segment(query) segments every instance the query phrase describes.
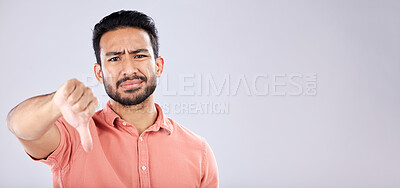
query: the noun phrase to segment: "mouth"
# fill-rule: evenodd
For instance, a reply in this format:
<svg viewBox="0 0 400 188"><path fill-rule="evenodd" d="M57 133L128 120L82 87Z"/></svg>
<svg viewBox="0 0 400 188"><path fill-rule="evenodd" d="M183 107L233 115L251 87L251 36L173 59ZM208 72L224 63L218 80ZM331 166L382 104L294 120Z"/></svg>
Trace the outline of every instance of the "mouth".
<svg viewBox="0 0 400 188"><path fill-rule="evenodd" d="M125 81L120 84L120 87L124 89L129 90L133 89L138 88L143 81L140 79L132 79L134 80L129 80Z"/></svg>

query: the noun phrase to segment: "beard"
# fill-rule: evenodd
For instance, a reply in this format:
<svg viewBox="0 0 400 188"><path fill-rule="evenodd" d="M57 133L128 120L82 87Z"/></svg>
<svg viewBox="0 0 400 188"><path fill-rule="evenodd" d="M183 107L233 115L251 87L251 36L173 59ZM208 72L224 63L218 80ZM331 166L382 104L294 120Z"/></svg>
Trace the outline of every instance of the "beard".
<svg viewBox="0 0 400 188"><path fill-rule="evenodd" d="M152 74L148 80L145 76L140 76L134 75L129 77L125 77L121 79L116 82L115 87L113 87L111 82L108 82L103 76L103 80L106 92L109 97L122 105L126 106L130 106L139 104L146 100L150 95L152 95L156 88L157 82L156 78L156 74L154 72L153 76ZM124 93L130 95L126 97L122 97L120 92L119 94L118 90L119 86L122 82L129 80L133 80L134 79L141 79L143 84L144 84L144 88L140 87L123 91Z"/></svg>

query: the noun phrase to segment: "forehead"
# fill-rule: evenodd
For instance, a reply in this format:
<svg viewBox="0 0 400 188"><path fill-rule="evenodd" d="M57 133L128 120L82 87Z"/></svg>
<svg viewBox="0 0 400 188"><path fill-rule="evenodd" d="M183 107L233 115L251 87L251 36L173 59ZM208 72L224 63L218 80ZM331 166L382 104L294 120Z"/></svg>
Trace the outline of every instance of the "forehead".
<svg viewBox="0 0 400 188"><path fill-rule="evenodd" d="M128 27L129 28L122 28L114 30L107 32L101 37L100 42L100 49L102 54L111 51L122 51L126 49L129 50L143 49L147 49L152 53L151 41L149 36L146 31L140 29Z"/></svg>

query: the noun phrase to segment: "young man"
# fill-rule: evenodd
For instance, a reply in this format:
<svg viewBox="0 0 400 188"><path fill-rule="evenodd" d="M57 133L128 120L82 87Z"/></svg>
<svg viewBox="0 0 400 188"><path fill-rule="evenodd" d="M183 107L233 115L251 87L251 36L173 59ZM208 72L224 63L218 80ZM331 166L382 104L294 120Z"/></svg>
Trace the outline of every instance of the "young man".
<svg viewBox="0 0 400 188"><path fill-rule="evenodd" d="M145 14L135 11L117 11L102 19L95 27L93 33L93 45L97 61L94 67L94 72L98 81L103 84L110 99L105 108L95 113L98 101L90 89L76 79L72 79L66 82L54 93L31 98L23 102L11 110L7 118L7 124L9 128L21 142L25 150L34 160L38 160L49 165L53 175L53 187L182 187L218 187L218 176L216 160L210 147L203 138L196 135L164 115L159 105L155 103L153 93L156 87L157 79L163 73L164 59L158 55L158 36L153 20Z"/></svg>

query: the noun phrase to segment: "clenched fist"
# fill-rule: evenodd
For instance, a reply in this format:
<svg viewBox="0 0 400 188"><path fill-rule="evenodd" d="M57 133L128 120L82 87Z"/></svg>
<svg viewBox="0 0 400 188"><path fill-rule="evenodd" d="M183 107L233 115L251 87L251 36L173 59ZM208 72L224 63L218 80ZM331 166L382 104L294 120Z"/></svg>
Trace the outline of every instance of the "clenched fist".
<svg viewBox="0 0 400 188"><path fill-rule="evenodd" d="M78 131L83 149L87 152L91 150L93 146L92 139L89 129L89 120L94 114L98 104L98 100L93 94L92 90L84 85L83 83L76 79L71 79L63 84L56 92L53 98L54 103L59 107L62 114L65 120Z"/></svg>

